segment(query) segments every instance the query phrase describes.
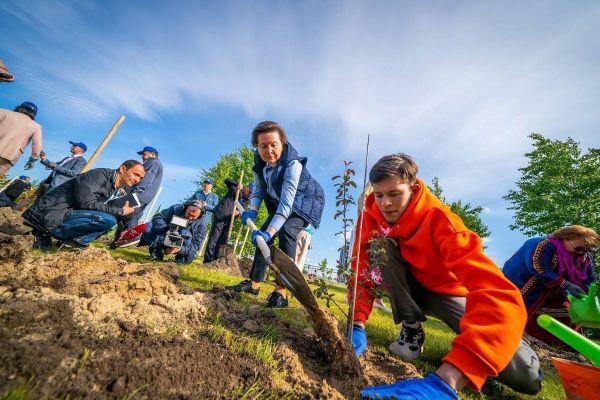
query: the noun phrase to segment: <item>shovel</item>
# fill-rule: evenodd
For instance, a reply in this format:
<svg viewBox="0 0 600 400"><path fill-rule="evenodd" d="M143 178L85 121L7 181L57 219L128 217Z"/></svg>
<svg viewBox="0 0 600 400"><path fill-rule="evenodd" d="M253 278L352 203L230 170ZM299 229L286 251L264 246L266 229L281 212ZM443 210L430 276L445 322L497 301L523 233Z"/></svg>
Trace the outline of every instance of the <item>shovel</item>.
<svg viewBox="0 0 600 400"><path fill-rule="evenodd" d="M303 275L292 259L275 246L269 247L262 237L257 237L257 244L269 267L275 271L279 280L306 309L312 314L316 313L319 309L317 301ZM253 230L258 230L252 219L248 218L245 223ZM240 203L236 200L235 204L241 216L244 209Z"/></svg>

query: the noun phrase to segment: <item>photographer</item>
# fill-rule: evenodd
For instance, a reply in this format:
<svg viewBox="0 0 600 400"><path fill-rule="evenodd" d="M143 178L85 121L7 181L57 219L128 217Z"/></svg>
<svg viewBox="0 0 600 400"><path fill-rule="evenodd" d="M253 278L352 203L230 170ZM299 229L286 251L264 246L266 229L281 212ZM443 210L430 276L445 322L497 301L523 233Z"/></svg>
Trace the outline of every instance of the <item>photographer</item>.
<svg viewBox="0 0 600 400"><path fill-rule="evenodd" d="M182 264L189 264L194 260L201 245L202 238L200 234L202 228L201 219L204 211L200 200L192 200L187 203L174 205L162 211L153 217L152 221L147 224L143 237L149 247L150 257L155 260L162 261L164 255L175 254L175 262Z"/></svg>

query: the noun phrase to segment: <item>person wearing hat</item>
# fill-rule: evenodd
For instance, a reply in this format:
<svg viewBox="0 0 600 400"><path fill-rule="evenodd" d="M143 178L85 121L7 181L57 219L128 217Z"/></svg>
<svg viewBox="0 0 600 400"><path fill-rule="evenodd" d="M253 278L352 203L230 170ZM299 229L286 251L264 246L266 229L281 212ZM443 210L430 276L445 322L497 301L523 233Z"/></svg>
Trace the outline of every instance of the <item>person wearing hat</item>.
<svg viewBox="0 0 600 400"><path fill-rule="evenodd" d="M42 147L42 127L34 121L37 114L38 109L36 105L30 102L24 102L12 111L0 108L0 176L5 175L17 162L30 142L32 143L31 155L24 167L25 170L33 168L34 163L39 158Z"/></svg>
<svg viewBox="0 0 600 400"><path fill-rule="evenodd" d="M47 191L78 175L82 170L86 163L86 159L83 157L83 153L87 150L87 146L82 142L68 141L71 145L70 151L71 155L64 158L60 161L56 162L50 161L47 156L43 151L39 154L41 159L40 163L53 171L46 179L44 183L48 184Z"/></svg>
<svg viewBox="0 0 600 400"><path fill-rule="evenodd" d="M132 193L136 195L139 201L140 205L133 214L118 219L117 227L111 247L114 247L115 243L120 237L123 232L138 225L139 219L147 205L151 203L157 192L161 184L163 175L163 166L161 162L158 158L158 150L150 146L146 146L136 154L141 155L145 171L145 176L139 183L132 188Z"/></svg>
<svg viewBox="0 0 600 400"><path fill-rule="evenodd" d="M239 185L234 181L226 178L225 183L228 189L227 193L216 206L213 211L213 221L208 238L206 249L204 256L203 263L207 263L216 260L218 256L220 246L227 243L227 235L231 221L231 216L234 211L234 206L235 196L238 189L240 190L240 194L239 198L240 202L244 206L249 203L249 199L255 184L251 183L245 186ZM237 209L235 213L237 216Z"/></svg>
<svg viewBox="0 0 600 400"><path fill-rule="evenodd" d="M30 179L28 176L23 175L15 179L0 192L0 207L13 207L17 198L21 196L23 192L31 188Z"/></svg>
<svg viewBox="0 0 600 400"><path fill-rule="evenodd" d="M203 214L203 205L201 201L197 200L192 200L182 204L177 204L163 210L154 216L151 222L147 224L143 236L144 241L148 244L150 257L154 260L159 261L163 260L164 255L175 254L175 262L181 264L190 264L195 258L204 238L199 235L201 227L201 218ZM179 228L179 235L184 239L181 247L165 246L165 238L172 225L171 222L174 216L187 219L187 226Z"/></svg>
<svg viewBox="0 0 600 400"><path fill-rule="evenodd" d="M193 194L190 200L199 200L202 202L204 209L204 214L201 221L202 227L200 233L201 239L201 243L203 242L207 232L207 227L211 222L212 224L213 212L219 201L217 194L212 191L214 181L210 178L206 177L203 182L203 188Z"/></svg>

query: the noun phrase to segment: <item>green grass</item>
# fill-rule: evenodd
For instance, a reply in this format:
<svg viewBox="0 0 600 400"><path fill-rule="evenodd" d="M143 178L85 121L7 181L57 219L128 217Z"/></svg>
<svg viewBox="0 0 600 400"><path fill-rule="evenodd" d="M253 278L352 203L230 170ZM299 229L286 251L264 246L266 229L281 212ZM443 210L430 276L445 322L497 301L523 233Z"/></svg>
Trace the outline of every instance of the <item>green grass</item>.
<svg viewBox="0 0 600 400"><path fill-rule="evenodd" d="M461 399L564 399L565 395L556 371L548 362L543 362L544 378L543 389L537 396L530 396L519 394L506 387L495 382L488 383L481 394L467 389L461 392ZM455 335L444 323L434 318L430 318L424 324L426 342L422 356L414 364L423 375L434 370L439 366L441 358L449 351L451 342ZM214 339L230 344L233 351L239 351L261 360L267 365L278 370L276 363L266 354L277 342L277 335L273 333L265 333L265 337L244 335L248 348L237 348L231 341L232 332L222 325L216 324L212 333ZM391 314L374 308L366 328L370 346L387 353L387 347L398 335L399 327L394 325ZM181 281L198 290L210 290L216 285L231 285L239 282L240 278L202 269L199 261L181 267ZM300 329L310 326L301 310L301 306L294 298L290 302L290 308L274 310L277 316L294 327ZM134 262L149 262L139 250L132 248L111 250L115 256ZM263 304L270 291L268 285L264 285L258 297L244 295L241 301L243 305ZM338 284L331 284L328 289L334 296L334 300L343 308L346 295L346 288ZM237 398L255 398L260 388L250 388L236 393ZM330 309L337 318L345 322L345 316L333 304ZM236 338L241 334L235 332Z"/></svg>

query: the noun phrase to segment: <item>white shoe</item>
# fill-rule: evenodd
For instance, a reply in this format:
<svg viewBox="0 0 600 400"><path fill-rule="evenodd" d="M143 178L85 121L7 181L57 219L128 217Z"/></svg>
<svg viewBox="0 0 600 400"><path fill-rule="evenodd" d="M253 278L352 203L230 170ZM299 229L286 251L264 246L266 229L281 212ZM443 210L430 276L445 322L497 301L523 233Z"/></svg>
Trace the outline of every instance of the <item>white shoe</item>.
<svg viewBox="0 0 600 400"><path fill-rule="evenodd" d="M408 327L404 322L402 325L402 329L397 339L389 345L389 350L394 354L399 356L403 361L413 361L417 360L422 352L425 336L425 334L420 323L417 328Z"/></svg>

